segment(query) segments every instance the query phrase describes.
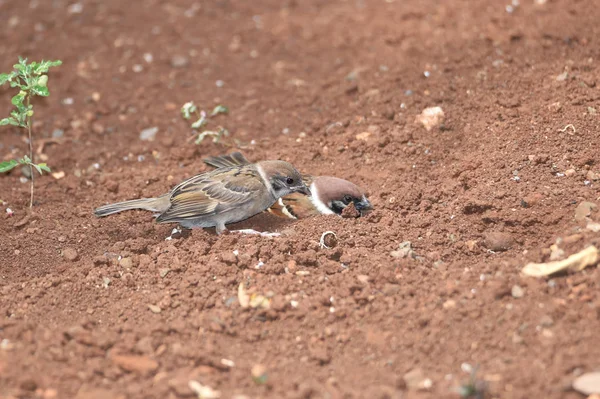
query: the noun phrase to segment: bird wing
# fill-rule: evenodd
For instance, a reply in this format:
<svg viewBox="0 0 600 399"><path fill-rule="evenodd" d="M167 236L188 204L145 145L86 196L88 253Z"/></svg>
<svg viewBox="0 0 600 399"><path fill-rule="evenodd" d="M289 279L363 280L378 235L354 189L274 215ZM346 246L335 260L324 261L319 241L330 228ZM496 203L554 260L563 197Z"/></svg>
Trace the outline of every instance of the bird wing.
<svg viewBox="0 0 600 399"><path fill-rule="evenodd" d="M231 167L236 166L240 166L250 164L250 162L244 155L239 152L235 152L225 155L213 156L206 158L203 160L206 164L215 168ZM302 178L305 184L308 186L313 182L313 177L310 175L302 175Z"/></svg>
<svg viewBox="0 0 600 399"><path fill-rule="evenodd" d="M245 165L251 163L239 152L234 152L227 155L215 156L209 157L203 160L206 164L214 167L219 168Z"/></svg>
<svg viewBox="0 0 600 399"><path fill-rule="evenodd" d="M257 193L264 189L264 185L260 176L254 167L231 167L218 169L214 171L195 176L181 183L172 190L170 197L171 206L157 218L157 222L165 223L193 219L208 215L214 215L236 207L242 207L251 202Z"/></svg>

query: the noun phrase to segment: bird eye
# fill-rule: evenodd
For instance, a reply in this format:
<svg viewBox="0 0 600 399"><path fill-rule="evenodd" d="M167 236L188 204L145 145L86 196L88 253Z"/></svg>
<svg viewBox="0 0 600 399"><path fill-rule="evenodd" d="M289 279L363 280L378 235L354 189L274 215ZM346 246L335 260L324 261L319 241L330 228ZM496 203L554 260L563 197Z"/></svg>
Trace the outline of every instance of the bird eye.
<svg viewBox="0 0 600 399"><path fill-rule="evenodd" d="M294 179L290 177L287 177L286 182L288 185L292 185L294 183Z"/></svg>
<svg viewBox="0 0 600 399"><path fill-rule="evenodd" d="M348 204L352 201L352 197L349 195L345 195L343 198L343 202L346 204Z"/></svg>

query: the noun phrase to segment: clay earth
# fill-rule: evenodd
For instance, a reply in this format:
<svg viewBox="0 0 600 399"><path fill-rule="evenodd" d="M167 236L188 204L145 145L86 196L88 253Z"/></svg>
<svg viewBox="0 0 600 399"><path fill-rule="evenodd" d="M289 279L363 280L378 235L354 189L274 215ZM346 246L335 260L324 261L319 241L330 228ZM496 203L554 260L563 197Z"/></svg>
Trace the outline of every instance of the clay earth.
<svg viewBox="0 0 600 399"><path fill-rule="evenodd" d="M35 100L35 159L49 163L53 173L36 178L34 210L28 210L29 184L20 168L0 177L0 396L4 398L458 398L470 390L490 398L582 398L570 388L577 375L600 368L600 274L596 266L548 278L531 278L519 273L526 263L565 257L600 241L600 232L585 227L600 221L598 207L577 208L584 202L600 205L600 9L594 0L446 1L421 0L147 1L88 0L0 1L0 72L8 72L19 56L64 61L49 73L50 98ZM283 233L281 237L217 235L209 229L171 237L173 226L155 224L149 212L127 212L102 219L94 218L92 209L106 203L163 193L188 176L207 170L201 158L240 150L250 159L283 159L312 174L334 174L366 188L375 210L361 219L325 216L295 221L260 215L233 227ZM211 118L209 128L225 127L231 134L216 144L209 138L196 145L190 123L181 117L180 107L190 100L209 112L219 103L230 111ZM19 158L29 150L23 130L12 127L0 128L0 158ZM419 116L428 107L440 107L444 115L426 130ZM7 116L14 89L0 87L0 115ZM325 231L335 232L334 248L321 248L318 240Z"/></svg>

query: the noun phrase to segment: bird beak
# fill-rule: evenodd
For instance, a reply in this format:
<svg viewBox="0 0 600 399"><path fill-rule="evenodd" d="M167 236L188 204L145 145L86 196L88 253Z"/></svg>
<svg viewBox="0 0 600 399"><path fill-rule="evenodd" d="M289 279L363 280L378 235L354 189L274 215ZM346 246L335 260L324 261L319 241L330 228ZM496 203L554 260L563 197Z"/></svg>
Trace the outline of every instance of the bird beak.
<svg viewBox="0 0 600 399"><path fill-rule="evenodd" d="M372 210L373 208L372 204L370 203L366 197L363 197L362 200L355 203L355 208L362 214L363 210L364 211Z"/></svg>
<svg viewBox="0 0 600 399"><path fill-rule="evenodd" d="M303 186L297 186L293 188L294 193L295 192L298 192L304 194L308 196L311 196L311 192L309 188L305 185L301 185Z"/></svg>

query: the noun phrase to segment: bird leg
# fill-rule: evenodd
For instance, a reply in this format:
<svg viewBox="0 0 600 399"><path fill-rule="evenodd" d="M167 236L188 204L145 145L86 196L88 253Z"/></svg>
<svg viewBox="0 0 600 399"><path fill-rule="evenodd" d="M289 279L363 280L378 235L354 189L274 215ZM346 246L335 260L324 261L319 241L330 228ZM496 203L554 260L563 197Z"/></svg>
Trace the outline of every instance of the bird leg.
<svg viewBox="0 0 600 399"><path fill-rule="evenodd" d="M231 233L250 234L261 235L259 236L266 237L277 237L282 235L280 233L262 232L257 231L253 229L242 229L240 230L230 230Z"/></svg>

